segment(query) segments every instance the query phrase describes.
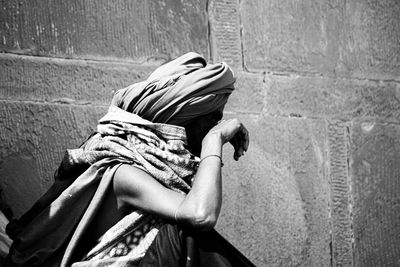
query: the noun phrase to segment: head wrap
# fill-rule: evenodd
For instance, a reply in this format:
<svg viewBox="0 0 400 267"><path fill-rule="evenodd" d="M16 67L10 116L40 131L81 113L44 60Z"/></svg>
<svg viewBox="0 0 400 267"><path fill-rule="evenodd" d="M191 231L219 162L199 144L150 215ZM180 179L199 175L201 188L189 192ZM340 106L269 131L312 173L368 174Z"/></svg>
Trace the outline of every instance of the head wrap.
<svg viewBox="0 0 400 267"><path fill-rule="evenodd" d="M197 53L191 52L159 67L150 75L146 81L133 84L123 89L117 91L112 101L112 105L116 106L129 112L136 114L145 119L153 122L179 125L184 126L194 118L211 113L216 110L222 109L226 103L229 96L234 89L233 85L235 81L233 72L226 63L208 64L204 58Z"/></svg>

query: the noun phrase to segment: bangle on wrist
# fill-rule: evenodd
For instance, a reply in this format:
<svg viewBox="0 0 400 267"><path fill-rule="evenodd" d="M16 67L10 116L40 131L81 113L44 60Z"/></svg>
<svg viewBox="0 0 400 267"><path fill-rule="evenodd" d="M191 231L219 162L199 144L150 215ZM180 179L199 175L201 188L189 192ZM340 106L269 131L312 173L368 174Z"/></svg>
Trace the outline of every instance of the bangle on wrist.
<svg viewBox="0 0 400 267"><path fill-rule="evenodd" d="M208 155L202 158L201 159L199 163L199 164L205 159L211 157L215 157L219 158L221 163L221 167L225 166L224 165L222 159L223 158L219 155L215 154L210 154L212 155Z"/></svg>

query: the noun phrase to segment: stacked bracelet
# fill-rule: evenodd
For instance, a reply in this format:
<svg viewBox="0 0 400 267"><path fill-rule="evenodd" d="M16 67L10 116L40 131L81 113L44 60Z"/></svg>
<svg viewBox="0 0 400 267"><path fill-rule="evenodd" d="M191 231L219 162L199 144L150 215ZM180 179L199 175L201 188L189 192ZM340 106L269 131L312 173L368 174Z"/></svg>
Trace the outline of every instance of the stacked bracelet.
<svg viewBox="0 0 400 267"><path fill-rule="evenodd" d="M199 164L205 159L209 157L216 157L220 159L221 163L221 167L225 166L224 165L222 159L223 158L219 155L215 154L210 154L212 155L208 155L204 157L200 160Z"/></svg>

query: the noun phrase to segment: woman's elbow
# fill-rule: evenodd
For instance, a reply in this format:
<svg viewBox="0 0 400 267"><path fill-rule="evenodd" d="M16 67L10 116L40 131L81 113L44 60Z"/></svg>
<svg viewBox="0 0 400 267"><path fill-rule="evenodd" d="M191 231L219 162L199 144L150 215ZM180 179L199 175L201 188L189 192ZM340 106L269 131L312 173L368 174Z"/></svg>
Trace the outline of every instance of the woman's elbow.
<svg viewBox="0 0 400 267"><path fill-rule="evenodd" d="M190 221L190 224L196 229L203 231L208 231L212 230L215 226L217 222L218 216L214 214L209 214L202 212L198 212L197 214L193 215Z"/></svg>

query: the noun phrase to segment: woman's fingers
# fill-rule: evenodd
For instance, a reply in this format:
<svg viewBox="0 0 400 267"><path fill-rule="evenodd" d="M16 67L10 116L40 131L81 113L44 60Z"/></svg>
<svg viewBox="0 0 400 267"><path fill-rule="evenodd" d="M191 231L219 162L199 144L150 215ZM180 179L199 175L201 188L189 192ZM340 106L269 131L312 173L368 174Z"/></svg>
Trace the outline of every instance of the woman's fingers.
<svg viewBox="0 0 400 267"><path fill-rule="evenodd" d="M244 142L243 147L244 145L244 149L247 153L247 150L249 146L249 134L248 130L244 127L243 128L244 138Z"/></svg>
<svg viewBox="0 0 400 267"><path fill-rule="evenodd" d="M247 151L249 144L249 135L248 131L243 124L239 120L235 118L236 119L223 120L218 123L214 128L210 130L210 133L214 132L218 132L220 133L224 143L229 141L233 146L235 151L234 154L234 159L237 160L242 156L243 156L245 151Z"/></svg>
<svg viewBox="0 0 400 267"><path fill-rule="evenodd" d="M233 156L235 160L238 160L239 156L238 153L239 145L239 141L235 135L234 137L229 140L229 141L232 145L234 148L234 154Z"/></svg>
<svg viewBox="0 0 400 267"><path fill-rule="evenodd" d="M235 134L235 135L230 141L231 143L234 147L235 151L234 156L235 160L237 160L242 156L243 156L245 151L247 151L249 142L248 137L248 131L244 128L243 128Z"/></svg>

